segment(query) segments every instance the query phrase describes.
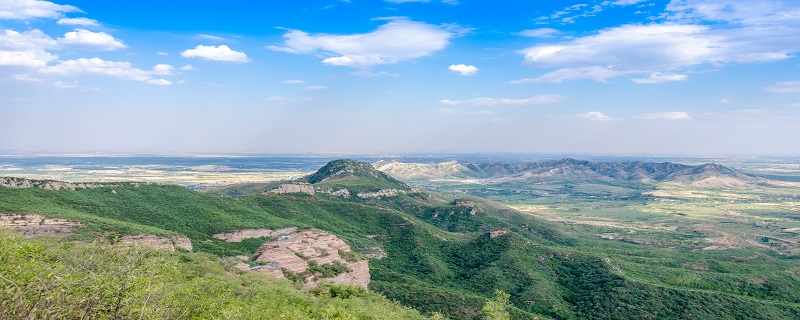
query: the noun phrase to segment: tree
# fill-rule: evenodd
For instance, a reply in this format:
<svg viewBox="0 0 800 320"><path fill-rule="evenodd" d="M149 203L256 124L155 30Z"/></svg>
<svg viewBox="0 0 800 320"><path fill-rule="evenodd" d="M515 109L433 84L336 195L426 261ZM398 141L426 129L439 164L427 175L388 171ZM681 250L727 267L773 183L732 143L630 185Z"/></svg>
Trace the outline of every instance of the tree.
<svg viewBox="0 0 800 320"><path fill-rule="evenodd" d="M494 295L494 299L487 302L482 308L481 313L484 314L485 319L492 320L508 320L511 318L510 313L506 310L509 303L510 295L500 290L495 290Z"/></svg>

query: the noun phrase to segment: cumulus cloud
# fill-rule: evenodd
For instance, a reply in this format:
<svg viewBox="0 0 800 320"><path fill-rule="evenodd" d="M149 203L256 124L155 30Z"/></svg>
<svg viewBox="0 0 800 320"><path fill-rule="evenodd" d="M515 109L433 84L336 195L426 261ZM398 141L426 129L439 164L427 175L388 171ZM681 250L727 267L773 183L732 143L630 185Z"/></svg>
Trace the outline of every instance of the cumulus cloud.
<svg viewBox="0 0 800 320"><path fill-rule="evenodd" d="M654 72L649 77L645 78L639 78L631 79L631 81L641 84L652 84L668 82L679 81L683 81L689 78L685 75L681 74L668 73Z"/></svg>
<svg viewBox="0 0 800 320"><path fill-rule="evenodd" d="M174 73L175 67L168 64L158 64L153 67L153 72L151 73L158 75L170 75Z"/></svg>
<svg viewBox="0 0 800 320"><path fill-rule="evenodd" d="M577 115L582 118L588 119L594 121L610 121L615 119L611 117L607 115L606 115L599 111L592 111L594 112L589 112L582 114Z"/></svg>
<svg viewBox="0 0 800 320"><path fill-rule="evenodd" d="M194 69L194 67L190 64L186 64L188 65L185 65L181 67L180 66L180 70L186 71L190 71Z"/></svg>
<svg viewBox="0 0 800 320"><path fill-rule="evenodd" d="M155 85L164 86L172 85L173 83L171 81L164 79L151 79L146 81L147 84Z"/></svg>
<svg viewBox="0 0 800 320"><path fill-rule="evenodd" d="M469 76L476 73L479 69L476 67L472 65L459 64L457 65L450 65L448 68L449 70L457 73L462 76Z"/></svg>
<svg viewBox="0 0 800 320"><path fill-rule="evenodd" d="M290 30L283 36L284 44L268 46L269 50L301 54L321 53L332 56L322 60L323 63L336 66L344 66L362 68L383 64L391 64L403 61L427 56L446 47L450 39L458 35L459 31L451 26L439 26L403 19L390 21L373 31L368 33L345 35L321 34L311 34L298 30Z"/></svg>
<svg viewBox="0 0 800 320"><path fill-rule="evenodd" d="M647 113L636 116L640 119L657 120L684 120L691 119L691 116L686 112L658 112L656 113Z"/></svg>
<svg viewBox="0 0 800 320"><path fill-rule="evenodd" d="M515 34L526 37L547 38L551 37L554 35L560 33L558 30L551 28L540 28L534 29L523 30Z"/></svg>
<svg viewBox="0 0 800 320"><path fill-rule="evenodd" d="M99 24L97 20L86 18L61 18L63 19L59 19L56 23L60 25L68 25L89 26L98 26Z"/></svg>
<svg viewBox="0 0 800 320"><path fill-rule="evenodd" d="M566 100L566 97L561 95L539 95L525 99L495 98L482 97L465 100L451 100L447 99L438 101L441 103L448 105L473 105L482 106L505 105L537 105L557 103Z"/></svg>
<svg viewBox="0 0 800 320"><path fill-rule="evenodd" d="M774 84L764 88L764 90L768 92L779 93L800 93L800 81L786 81L784 82L777 82Z"/></svg>
<svg viewBox="0 0 800 320"><path fill-rule="evenodd" d="M188 58L201 58L207 60L231 62L239 62L243 63L251 61L243 52L231 50L227 45L213 46L199 45L193 49L184 50L181 54L182 56Z"/></svg>
<svg viewBox="0 0 800 320"><path fill-rule="evenodd" d="M59 45L61 45L64 49L75 50L111 51L126 48L126 47L123 43L112 36L104 32L94 32L83 29L76 29L75 31L65 33L64 37L57 39Z"/></svg>
<svg viewBox="0 0 800 320"><path fill-rule="evenodd" d="M14 66L34 68L39 68L44 67L50 62L57 59L57 56L48 53L45 49L57 47L57 42L45 34L40 30L36 29L22 32L7 29L0 33L0 65L7 66Z"/></svg>
<svg viewBox="0 0 800 320"><path fill-rule="evenodd" d="M31 0L3 0L0 4L0 19L15 20L26 20L38 18L49 18L53 19L62 17L64 13L73 12L83 12L76 7L68 5L59 5L49 1Z"/></svg>
<svg viewBox="0 0 800 320"><path fill-rule="evenodd" d="M612 69L618 72L609 73L608 77L630 74L647 74L670 71L705 64L718 66L731 63L752 63L778 61L791 57L793 53L800 51L800 3L789 0L777 0L766 2L756 2L712 0L673 0L669 5L661 23L626 25L604 29L593 34L564 41L533 46L519 51L524 57L525 65L536 68L570 69L577 79L586 78L585 73L576 73L575 70L592 70L586 68L601 68ZM571 80L566 76L567 70L558 77L550 77L558 81ZM604 81L608 78L593 77ZM539 77L542 82L547 77Z"/></svg>

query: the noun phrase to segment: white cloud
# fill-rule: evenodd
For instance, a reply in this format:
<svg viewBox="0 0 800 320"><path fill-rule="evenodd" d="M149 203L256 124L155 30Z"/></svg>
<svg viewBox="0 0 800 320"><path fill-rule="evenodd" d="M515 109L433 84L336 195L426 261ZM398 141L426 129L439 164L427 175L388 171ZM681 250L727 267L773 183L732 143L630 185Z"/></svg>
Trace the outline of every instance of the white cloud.
<svg viewBox="0 0 800 320"><path fill-rule="evenodd" d="M728 98L724 98L719 100L718 99L717 103L728 104L730 104L734 102L730 99Z"/></svg>
<svg viewBox="0 0 800 320"><path fill-rule="evenodd" d="M305 89L312 90L319 90L326 89L330 88L327 86L316 85L318 86L309 86L305 87Z"/></svg>
<svg viewBox="0 0 800 320"><path fill-rule="evenodd" d="M597 66L589 66L591 67L568 68L559 69L536 78L527 78L511 81L509 83L516 84L535 82L554 82L558 83L569 80L584 79L595 80L595 81L604 83L607 79L631 73L631 71L625 71L616 69L612 66L607 67Z"/></svg>
<svg viewBox="0 0 800 320"><path fill-rule="evenodd" d="M488 106L497 105L536 105L557 103L566 100L566 97L561 95L539 95L525 99L495 98L482 97L465 100L451 100L447 99L438 101L441 103L448 105L463 105L461 104L470 105Z"/></svg>
<svg viewBox="0 0 800 320"><path fill-rule="evenodd" d="M175 67L168 64L158 64L153 67L153 72L151 73L158 75L170 75L174 73Z"/></svg>
<svg viewBox="0 0 800 320"><path fill-rule="evenodd" d="M145 81L148 84L154 85L165 86L172 85L172 82L168 80L164 79L153 79Z"/></svg>
<svg viewBox="0 0 800 320"><path fill-rule="evenodd" d="M450 26L437 26L409 20L393 20L368 33L345 35L319 34L311 34L298 30L291 30L283 36L285 40L282 46L267 46L268 50L307 54L319 52L333 56L322 60L326 64L362 68L382 64L390 64L426 56L444 48L449 44L449 40L461 32Z"/></svg>
<svg viewBox="0 0 800 320"><path fill-rule="evenodd" d="M0 50L0 66L20 66L25 67L38 68L46 66L48 62L55 60L58 56L54 56L42 50L7 51L3 50Z"/></svg>
<svg viewBox="0 0 800 320"><path fill-rule="evenodd" d="M194 69L194 67L190 64L186 64L188 65L185 65L181 67L180 66L180 70L186 71L190 71Z"/></svg>
<svg viewBox="0 0 800 320"><path fill-rule="evenodd" d="M685 75L681 74L668 73L654 72L649 77L645 78L640 78L630 79L634 82L640 84L654 84L659 83L679 81L683 81L689 78Z"/></svg>
<svg viewBox="0 0 800 320"><path fill-rule="evenodd" d="M46 66L49 62L57 59L57 56L48 53L45 49L57 47L57 42L45 34L40 30L36 29L22 32L6 29L0 35L0 65L9 66L15 66L35 68L40 68Z"/></svg>
<svg viewBox="0 0 800 320"><path fill-rule="evenodd" d="M20 51L27 50L36 50L54 48L57 46L57 42L53 39L38 29L21 32L9 29L5 29L0 35L0 50L16 50Z"/></svg>
<svg viewBox="0 0 800 320"><path fill-rule="evenodd" d="M589 112L582 114L580 114L577 116L583 118L588 119L594 121L608 121L615 120L615 119L607 115L606 115L599 111L595 111L591 112Z"/></svg>
<svg viewBox="0 0 800 320"><path fill-rule="evenodd" d="M400 74L387 72L383 71L379 72L374 72L368 69L362 69L349 73L354 76L365 77L378 77L383 76L388 77L392 77L396 78L401 76Z"/></svg>
<svg viewBox="0 0 800 320"><path fill-rule="evenodd" d="M43 81L43 80L32 76L29 74L15 74L10 78L13 80L21 82L38 83L44 82Z"/></svg>
<svg viewBox="0 0 800 320"><path fill-rule="evenodd" d="M198 34L194 37L197 39L207 40L220 41L228 41L228 39L221 37L205 34Z"/></svg>
<svg viewBox="0 0 800 320"><path fill-rule="evenodd" d="M85 74L93 74L102 75L137 81L146 81L151 79L150 72L132 67L131 63L127 62L123 62L105 61L99 58L78 58L80 59L61 61L56 65L43 68L38 71L47 74L52 74L66 76Z"/></svg>
<svg viewBox="0 0 800 320"><path fill-rule="evenodd" d="M59 5L49 1L29 0L3 0L0 4L0 19L17 20L26 20L38 18L49 18L53 19L62 17L64 13L73 12L83 12L76 7L68 5Z"/></svg>
<svg viewBox="0 0 800 320"><path fill-rule="evenodd" d="M193 49L186 50L181 53L182 56L188 58L199 58L216 61L237 62L245 63L251 61L246 55L245 53L231 50L227 45L213 46L199 45Z"/></svg>
<svg viewBox="0 0 800 320"><path fill-rule="evenodd" d="M673 0L665 7L668 12L665 16L674 21L690 22L701 21L714 21L729 22L741 25L766 25L783 24L789 21L797 23L800 16L800 4L794 0L745 1L717 0Z"/></svg>
<svg viewBox="0 0 800 320"><path fill-rule="evenodd" d="M74 89L79 87L77 80L70 83L69 83L62 81L56 81L52 83L51 82L51 86L57 89L61 90Z"/></svg>
<svg viewBox="0 0 800 320"><path fill-rule="evenodd" d="M170 54L166 52L162 52L160 51L155 53L158 55L163 56L167 56Z"/></svg>
<svg viewBox="0 0 800 320"><path fill-rule="evenodd" d="M302 84L306 82L302 80L290 79L288 80L281 81L283 82L281 83L288 84Z"/></svg>
<svg viewBox="0 0 800 320"><path fill-rule="evenodd" d="M108 51L122 49L127 47L123 43L107 33L101 32L94 32L83 29L76 29L75 31L65 33L64 37L56 39L63 48L71 50L87 50Z"/></svg>
<svg viewBox="0 0 800 320"><path fill-rule="evenodd" d="M673 0L669 5L661 23L626 25L604 29L592 35L530 47L519 51L524 57L525 64L531 67L569 69L611 66L618 71L616 76L627 74L647 74L670 71L705 64L717 66L732 63L750 63L769 62L787 59L800 50L800 3L792 0L752 1L708 0ZM603 2L607 6L616 3L623 5L635 3L633 1ZM570 79L561 77L561 81Z"/></svg>
<svg viewBox="0 0 800 320"><path fill-rule="evenodd" d="M800 93L800 81L786 81L784 82L777 82L774 84L764 88L764 90L768 92L779 93Z"/></svg>
<svg viewBox="0 0 800 320"><path fill-rule="evenodd" d="M523 30L515 34L521 36L528 37L545 38L549 38L556 34L561 32L557 30L552 28L540 28L534 29Z"/></svg>
<svg viewBox="0 0 800 320"><path fill-rule="evenodd" d="M479 69L476 67L472 65L459 64L457 65L450 65L448 68L449 70L457 73L462 76L469 76L476 73Z"/></svg>
<svg viewBox="0 0 800 320"><path fill-rule="evenodd" d="M636 117L642 119L655 120L684 120L691 119L691 116L686 112L658 112L656 113L649 113L641 114Z"/></svg>
<svg viewBox="0 0 800 320"><path fill-rule="evenodd" d="M60 25L69 25L90 26L98 26L99 24L97 20L86 18L61 18L63 19L59 19L56 23Z"/></svg>

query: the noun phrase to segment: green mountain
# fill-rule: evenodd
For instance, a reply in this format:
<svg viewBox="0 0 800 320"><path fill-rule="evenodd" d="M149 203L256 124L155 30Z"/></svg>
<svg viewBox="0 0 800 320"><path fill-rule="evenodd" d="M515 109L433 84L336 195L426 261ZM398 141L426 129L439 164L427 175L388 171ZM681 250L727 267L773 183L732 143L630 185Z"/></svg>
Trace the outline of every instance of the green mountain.
<svg viewBox="0 0 800 320"><path fill-rule="evenodd" d="M333 161L310 176L290 183L300 187L279 187L283 184L253 186L231 193L232 188L202 193L175 186L118 183L46 190L39 182L0 188L0 212L5 213L7 225L19 226L24 216L41 215L51 220L40 220L42 225L71 224L71 234L47 248L58 257L71 240L118 239L131 235L149 234L171 239L188 238L195 253L177 252L163 256L176 264L205 252L202 264L223 271L220 263L239 255L253 257L265 242L276 241L274 234L232 242L221 239L218 234L261 229L276 230L293 227L303 230L322 230L343 240L359 257L368 257L371 291L427 314L437 312L456 319L478 319L486 302L503 296L497 290L510 294L507 310L513 318L594 319L791 319L800 316L800 281L791 270L797 269L797 260L762 251L742 250L723 253L676 252L635 244L566 236L558 225L534 218L480 198L448 195L413 189L366 164L349 160ZM266 278L245 272L241 278L227 278L219 271L217 281L232 281L240 289L257 283L270 283ZM332 293L325 293L319 306L312 289L297 289L308 304L324 307ZM7 278L17 260L4 258L0 269ZM3 281L0 293L8 295L12 286ZM353 318L379 318L355 312ZM383 299L359 294L360 299ZM198 279L190 278L186 290ZM2 296L6 302L17 296Z"/></svg>

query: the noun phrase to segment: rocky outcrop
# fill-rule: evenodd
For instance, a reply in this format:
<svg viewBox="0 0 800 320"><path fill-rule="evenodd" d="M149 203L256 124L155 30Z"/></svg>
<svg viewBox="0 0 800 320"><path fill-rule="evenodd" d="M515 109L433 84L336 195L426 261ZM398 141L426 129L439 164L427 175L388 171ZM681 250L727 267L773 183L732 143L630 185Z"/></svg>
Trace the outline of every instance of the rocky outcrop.
<svg viewBox="0 0 800 320"><path fill-rule="evenodd" d="M213 235L214 238L226 241L227 242L240 242L246 239L254 238L267 237L276 237L282 234L292 234L297 232L297 227L288 227L290 228L276 229L278 230L264 229L247 229L226 233L221 233Z"/></svg>
<svg viewBox="0 0 800 320"><path fill-rule="evenodd" d="M19 233L24 238L49 237L65 237L73 234L75 228L82 225L78 223L63 219L48 218L39 214L25 214L25 215L5 213L0 213L0 226L7 227Z"/></svg>
<svg viewBox="0 0 800 320"><path fill-rule="evenodd" d="M462 199L456 199L451 203L455 206L468 207L474 207L475 205L474 201L470 200Z"/></svg>
<svg viewBox="0 0 800 320"><path fill-rule="evenodd" d="M260 246L257 251L256 265L239 266L240 268L269 274L279 278L286 278L286 272L303 277L307 286L315 286L323 281L329 281L337 283L367 287L370 281L368 262L354 254L346 243L337 237L321 230L311 229L285 234ZM312 264L319 266L328 266L336 264L343 265L349 270L327 278L318 273L308 272Z"/></svg>
<svg viewBox="0 0 800 320"><path fill-rule="evenodd" d="M294 182L292 183L288 183L282 184L275 188L267 191L265 193L276 194L299 193L303 193L311 195L314 195L315 191L314 187L308 183Z"/></svg>
<svg viewBox="0 0 800 320"><path fill-rule="evenodd" d="M190 239L184 237L174 236L170 238L166 238L148 234L142 234L138 235L130 235L121 237L118 241L119 244L129 246L144 246L159 250L163 249L175 252L177 248L192 251L193 248Z"/></svg>
<svg viewBox="0 0 800 320"><path fill-rule="evenodd" d="M491 239L504 235L508 233L508 231L504 230L496 230L489 232L489 234L490 239Z"/></svg>
<svg viewBox="0 0 800 320"><path fill-rule="evenodd" d="M339 196L344 198L348 198L352 195L348 189L342 189L336 190L325 188L316 188L315 190L317 193L328 194L335 196Z"/></svg>
<svg viewBox="0 0 800 320"><path fill-rule="evenodd" d="M358 192L357 197L362 198L371 198L390 197L395 196L399 194L406 194L409 192L405 190L391 189L381 189L381 190L374 192L369 192L359 193Z"/></svg>
<svg viewBox="0 0 800 320"><path fill-rule="evenodd" d="M115 186L117 185L90 183L74 183L45 180L31 180L22 178L6 177L0 177L0 186L11 188L18 188L22 189L27 188L39 188L47 190L60 190L65 189L69 190L86 189L91 189Z"/></svg>

